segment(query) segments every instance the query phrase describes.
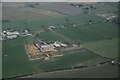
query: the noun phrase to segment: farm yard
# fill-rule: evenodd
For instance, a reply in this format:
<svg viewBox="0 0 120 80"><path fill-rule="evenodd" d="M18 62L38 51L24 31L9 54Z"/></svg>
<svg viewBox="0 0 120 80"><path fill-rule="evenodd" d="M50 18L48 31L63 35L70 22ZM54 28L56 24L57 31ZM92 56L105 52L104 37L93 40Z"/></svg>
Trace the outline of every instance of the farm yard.
<svg viewBox="0 0 120 80"><path fill-rule="evenodd" d="M97 13L104 13L111 12L109 16L117 15L117 14L113 12L117 10L117 8L113 4L107 3L106 4L100 3L88 4L87 7L91 5L95 7L96 7L96 9L84 14L83 9L76 7L77 3L73 6L69 5L69 3L64 3L60 5L62 3L46 3L39 5L35 6L35 9L30 7L23 8L24 4L23 3L19 4L12 6L6 3L5 2L3 8L3 12L4 14L7 10L8 11L6 14L3 15L3 19L9 21L3 21L3 30L7 30L11 29L16 30L24 30L29 29L32 34L32 36L30 36L8 40L3 40L2 56L3 58L2 62L3 66L3 78L20 77L31 75L30 77L66 77L66 75L73 78L76 77L89 77L91 76L92 78L97 77L117 77L117 71L118 67L110 64L109 63L101 64L101 63L120 57L118 54L118 38L119 40L118 31L118 25L109 21L104 21L107 19L105 18L97 15ZM63 52L64 56L52 58L48 60L35 60L31 61L26 53L25 46L25 45L32 44L36 43L36 40L52 41L59 41L71 43L79 43L84 49L80 50L76 50L65 52ZM9 6L13 7L13 11L16 11L14 16L12 10L9 15L7 14L9 11L7 9L8 7ZM47 30L50 26L54 26L56 28L51 30ZM104 9L101 5L105 5L108 6ZM64 7L65 5L67 6L63 9L60 7ZM35 52L36 51L29 49L33 52ZM26 13L28 13L28 16L26 16ZM103 75L104 72L107 75ZM18 19L15 18L18 16ZM16 9L15 7L17 5ZM30 3L29 6L31 5ZM71 10L66 10L69 9ZM94 74L96 75L91 75Z"/></svg>

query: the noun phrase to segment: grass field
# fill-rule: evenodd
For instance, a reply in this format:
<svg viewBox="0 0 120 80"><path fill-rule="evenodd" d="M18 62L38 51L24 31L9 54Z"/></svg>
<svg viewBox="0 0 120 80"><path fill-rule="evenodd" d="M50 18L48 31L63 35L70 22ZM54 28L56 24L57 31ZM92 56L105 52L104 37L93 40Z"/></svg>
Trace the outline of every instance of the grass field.
<svg viewBox="0 0 120 80"><path fill-rule="evenodd" d="M61 29L54 32L41 33L39 37L46 40L62 40L62 39L66 41L79 42L83 43L95 41L104 40L110 38L114 38L118 36L118 27L115 26L115 25L108 23L99 23L101 24L96 24L83 26L79 26L74 28L75 27L70 27L65 29Z"/></svg>
<svg viewBox="0 0 120 80"><path fill-rule="evenodd" d="M110 58L115 58L119 56L118 53L118 38L114 38L116 39L105 40L97 41L89 43L87 43L83 44L84 47L93 52L102 56ZM96 44L97 44L97 45L96 46Z"/></svg>
<svg viewBox="0 0 120 80"><path fill-rule="evenodd" d="M10 77L22 75L32 73L40 73L45 71L49 71L55 69L64 68L76 65L83 64L83 65L90 64L95 64L105 60L98 57L88 52L83 52L71 54L61 57L61 59L60 60L50 61L43 62L41 61L30 62L27 55L26 54L24 48L24 44L27 43L32 43L35 39L31 38L33 37L29 37L25 39L24 38L20 39L9 40L7 41L3 41L3 66L3 77ZM70 27L65 29L61 29L56 31L44 33L44 32L39 35L40 40L41 39L50 40L57 40L73 42L81 42L86 45L85 47L89 49L89 45L91 47L91 45L94 45L93 49L91 49L90 50L94 52L94 48L95 48L98 46L99 49L99 46L94 43L94 42L101 41L102 44L107 43L103 40L105 40L108 38L113 38L117 37L117 28L115 25L107 23L102 23L98 24L95 24L83 26L79 26L75 28ZM14 22L3 23L3 29L6 28L6 29L15 26L13 27L17 29L25 29L26 27L25 22L17 22L17 20L14 24ZM111 55L105 54L103 53L106 53L106 49L102 50L104 49L102 48L99 50L98 51L95 49L97 52L103 51L102 53L103 54L106 56L115 57L117 53L112 54L115 50L116 52L116 47L115 47L117 43L115 45L113 40L113 45L112 43L110 48L110 44L108 45L106 45L106 47L109 46L108 49L111 48L112 48L110 51L112 51ZM39 30L40 26L41 23L38 21L34 22L33 20L33 23L30 23L28 28L34 31ZM62 18L58 19L52 19L51 22L49 18L47 23L47 21L42 24L46 24L45 23L51 24L55 23L56 24L62 21L64 21L60 23L66 23L64 19ZM80 24L83 24L89 21L87 19L82 23ZM77 18L72 18L70 20L74 20ZM6 58L4 55L8 55ZM31 27L34 25L35 25L35 27ZM101 44L99 42L97 44ZM56 22L53 21L57 20L56 21ZM14 26L10 26L11 25L12 25ZM18 56L20 57L15 57ZM20 68L23 67L25 68ZM80 19L79 17L78 19ZM109 49L108 51L109 53ZM101 22L101 19L100 20ZM79 23L79 20L78 21ZM87 44L88 43L90 44Z"/></svg>
<svg viewBox="0 0 120 80"><path fill-rule="evenodd" d="M6 41L3 42L3 77L11 77L23 75L33 73L40 73L45 71L49 71L57 69L66 68L68 67L80 65L80 66L89 65L87 66L91 65L94 65L106 60L107 59L103 59L87 51L77 52L65 54L64 56L54 59L56 60L45 61L41 61L39 60L30 62L28 57L24 50L24 44L26 40L24 38L22 39L17 39ZM27 40L28 44L30 38L28 36ZM15 43L17 44L14 44ZM8 56L5 56L6 55Z"/></svg>
<svg viewBox="0 0 120 80"><path fill-rule="evenodd" d="M81 64L84 65L88 64L89 65L94 63L94 64L98 63L102 61L104 61L104 59L100 58L99 57L92 54L88 52L83 52L71 54L61 57L60 61L59 59L58 59L54 61L45 61L47 62L38 61L30 62L27 55L26 54L24 48L24 44L29 42L33 42L34 40L33 38L29 38L29 37L25 39L24 38L20 39L19 38L17 39L5 41L3 41L3 66L3 77L10 77L22 75L32 73L40 73L45 71L49 71L55 69L64 68L73 66ZM40 39L51 40L60 40L74 42L81 42L85 44L89 47L89 46L93 45L96 47L97 46L99 46L95 44L97 43L94 44L94 41L101 41L103 44L107 42L104 42L105 39L110 37L111 38L117 37L117 27L111 24L106 23L103 23L99 24L95 24L87 26L80 26L75 28L69 27L71 28L61 29L56 31L44 33L41 33L39 36ZM10 24L12 24L17 30L17 27L18 26L22 25L24 25L19 22L17 22L21 25L19 25L15 26L14 23L11 22ZM110 50L114 52L116 49L114 44L112 44L111 44L111 48L114 50ZM40 27L32 27L29 29L33 29L34 31ZM112 52L110 57L113 56L115 55ZM89 49L94 52L94 48L93 46L93 50ZM92 43L89 45L87 45L88 44L86 43ZM19 28L25 28L23 26ZM108 54L105 54L105 56L108 56ZM6 58L4 55L8 55ZM31 23L30 25L32 26L33 24ZM36 22L36 25L39 25L39 23L37 24ZM98 50L101 51L102 49ZM7 24L2 24L5 25ZM20 68L23 67L25 68ZM114 43L114 41L112 42ZM108 46L110 45L106 45ZM116 54L118 53L114 53ZM108 48L109 49L110 47ZM19 57L16 57L17 56Z"/></svg>
<svg viewBox="0 0 120 80"><path fill-rule="evenodd" d="M73 70L66 71L62 71L47 73L40 74L33 76L30 77L37 78L102 78L100 77L105 78L118 78L118 68L114 66L110 65L101 65L103 66L99 66L85 69Z"/></svg>
<svg viewBox="0 0 120 80"><path fill-rule="evenodd" d="M41 33L38 38L43 39L49 41L54 41L58 40L63 41L67 41L69 40L65 38L67 37L59 36L61 35L54 33L56 32L49 32L45 33Z"/></svg>
<svg viewBox="0 0 120 80"><path fill-rule="evenodd" d="M2 43L3 49L2 55L3 59L2 62L3 70L3 74L2 72L3 77L13 77L22 75L29 74L34 72L34 69L30 61L29 60L29 59L26 53L25 54L24 43L24 38L22 39L16 39L7 41L3 41L3 45ZM8 56L5 56L6 55Z"/></svg>
<svg viewBox="0 0 120 80"><path fill-rule="evenodd" d="M80 15L69 16L56 18L51 18L40 20L26 21L25 20L21 21L17 21L3 22L3 30L10 29L10 28L15 29L25 29L25 28L29 29L34 32L35 31L37 31L41 29L41 25L52 25L61 24L65 24L69 22L70 23L77 23L82 25L88 23L90 19L91 20L94 22L99 22L103 21L103 19L93 14L82 14ZM66 21L67 18L68 21Z"/></svg>
<svg viewBox="0 0 120 80"><path fill-rule="evenodd" d="M74 53L68 52L66 55L64 52L65 55L61 57L54 59L56 60L45 61L41 62L43 61L35 61L35 63L36 67L41 68L37 71L41 70L40 71L42 70L45 71L50 71L54 70L67 68L77 66L89 66L97 64L106 60L107 59L104 59L91 53L91 52L86 51L83 51L79 52L72 52Z"/></svg>
<svg viewBox="0 0 120 80"><path fill-rule="evenodd" d="M114 58L118 57L118 28L115 24L109 23L103 23L104 19L98 16L91 12L92 13L87 14L83 14L70 16L61 17L53 18L54 17L40 20L36 20L30 21L32 20L27 21L25 20L17 21L3 22L3 30L10 29L17 29L15 30L27 29L31 30L33 32L37 32L42 29L41 28L42 25L53 25L60 24L73 23L80 24L80 26L75 27L71 27L67 26L68 28L56 30L57 31L48 32L44 32L40 33L38 37L35 38L31 37L21 38L10 40L3 41L2 48L3 52L2 53L3 63L2 61L3 73L3 77L10 77L21 76L21 75L41 73L46 71L50 71L58 69L71 67L78 66L86 66L96 65L101 62L106 61L106 59L100 57L94 54L102 55L103 57ZM47 61L43 61L39 60L35 61L30 61L25 51L24 46L25 44L34 42L36 38L38 38L43 39L48 41L55 40L65 41L72 42L81 42L83 47L84 47L93 52L96 54L91 53L91 52L84 50L85 51L76 52L70 53L72 52L67 52L64 56ZM55 77L53 76L60 77L66 77L66 75L69 77L117 77L115 76L117 75L112 73L116 73L117 68L110 65L104 65L106 66L101 66L94 68L77 71L69 72L69 71L64 73L66 74L60 73L49 75L44 75L41 77ZM116 11L116 7L112 7L113 4L107 5L105 8L104 5L106 4L102 4L98 5L97 3L96 7L99 8L96 12L112 12ZM37 14L35 17L40 14L35 10L28 9L30 10L23 10L24 13L22 13L18 14L21 15L25 16L23 14L27 12L30 12L28 16L26 16L29 19L29 15ZM94 23L90 25L84 25L88 24L91 19ZM10 13L11 17L14 15ZM18 16L17 13L14 17ZM41 15L43 13L41 11L40 13ZM31 17L30 17L31 20L33 18Z"/></svg>

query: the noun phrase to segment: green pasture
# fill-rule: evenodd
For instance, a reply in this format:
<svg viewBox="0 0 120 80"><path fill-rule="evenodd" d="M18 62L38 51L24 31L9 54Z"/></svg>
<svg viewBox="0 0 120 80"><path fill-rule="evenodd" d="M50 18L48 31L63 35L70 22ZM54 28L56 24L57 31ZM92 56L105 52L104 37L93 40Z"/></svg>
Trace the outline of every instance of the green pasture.
<svg viewBox="0 0 120 80"><path fill-rule="evenodd" d="M46 71L50 71L58 69L71 67L78 66L88 66L95 65L101 62L106 61L106 59L104 59L85 50L83 51L76 52L70 53L72 52L67 52L64 56L57 58L53 59L55 60L43 61L39 60L35 61L30 61L25 51L24 45L28 43L33 43L37 38L49 41L56 40L72 42L81 42L83 47L84 47L93 52L102 56L110 58L114 58L118 57L118 37L118 28L115 24L107 23L103 23L103 19L95 15L96 14L88 13L90 14L85 14L70 16L45 19L41 20L27 21L17 21L3 22L3 30L10 29L14 29L18 30L25 29L29 29L33 32L37 32L37 31L41 30L42 25L50 25L63 24L76 23L81 25L76 27L72 27L66 26L69 27L64 29L60 29L50 32L43 32L38 35L39 36L34 38L32 37L20 38L11 40L7 40L3 41L2 48L3 49L2 56L3 60L2 64L3 70L3 77L12 77L24 75L31 74L41 73ZM104 70L108 69L108 71L106 71L106 75L108 72L112 73L107 75L110 77L111 77L114 68L111 67L111 66L106 66L106 67L91 69L92 70L87 69L83 72L82 72L80 71L74 73L76 78L77 77L80 77L80 75L77 75L78 74L81 72L81 76L82 78L83 74L88 76L91 75L92 78L94 73L96 77L97 76L101 76L103 77L105 76L101 74L104 73ZM105 8L106 11L113 11L114 8L110 6L112 5L107 5L107 7L102 6L105 4L101 4L101 6L97 5L95 6L97 7L101 10ZM83 25L88 23L91 19L93 22L93 24L89 25ZM74 75L72 76L72 73L70 73L71 77L73 77L74 77ZM69 75L69 73L68 73L67 72L64 74ZM64 77L66 77L61 74L59 75ZM109 72L109 67L110 67L110 71ZM86 70L87 73L84 73ZM99 74L98 72L100 72L100 75ZM89 73L89 75L88 74L86 74Z"/></svg>
<svg viewBox="0 0 120 80"><path fill-rule="evenodd" d="M93 52L102 56L110 58L115 58L119 56L118 53L118 38L113 38L115 39L106 40L102 40L88 43L83 44L84 47Z"/></svg>
<svg viewBox="0 0 120 80"><path fill-rule="evenodd" d="M17 21L3 22L3 30L10 29L30 29L33 33L35 31L39 31L40 30L42 25L52 25L61 24L65 25L63 24L75 23L83 25L84 24L89 24L87 23L91 20L96 23L96 22L100 22L104 20L103 19L93 14L82 14L80 15L76 15L63 17L53 18L45 19L41 20L27 21Z"/></svg>
<svg viewBox="0 0 120 80"><path fill-rule="evenodd" d="M62 67L62 69L70 67L79 66L86 66L95 65L101 62L106 61L106 59L100 58L100 57L93 54L92 53L85 50L84 51L72 52L73 53L69 52L65 53L64 56L56 58L54 60L52 59L48 61L43 61L39 60L35 61L30 61L25 51L24 46L25 43L30 43L34 41L34 39L32 39L29 37L25 38L11 40L3 41L3 64L2 62L3 68L3 74L2 74L4 78L11 77L26 75L31 74L41 73L45 71L49 71L57 69L61 69ZM6 55L8 56L5 56Z"/></svg>
<svg viewBox="0 0 120 80"><path fill-rule="evenodd" d="M8 77L12 77L19 76L27 74L34 73L34 68L31 63L25 51L24 45L25 43L25 38L23 38L19 39L9 40L3 41L2 48L3 49L2 54L2 61L3 73L2 71L3 78Z"/></svg>
<svg viewBox="0 0 120 80"><path fill-rule="evenodd" d="M75 70L62 71L49 73L43 74L41 74L33 76L31 77L38 78L118 78L118 67L117 67L110 65L106 64L108 65L104 65L90 68L83 69Z"/></svg>
<svg viewBox="0 0 120 80"><path fill-rule="evenodd" d="M88 66L95 65L106 60L107 59L104 59L96 55L92 54L92 53L85 50L84 51L74 52L70 52L64 53L64 56L57 58L53 59L55 60L45 61L41 61L37 60L39 61L34 61L35 66L39 69L37 71L41 70L44 71L48 71L57 70L61 69L68 68L76 66Z"/></svg>
<svg viewBox="0 0 120 80"><path fill-rule="evenodd" d="M118 27L115 25L108 23L98 23L100 24L85 25L75 27L71 27L64 29L60 29L55 31L49 32L44 32L39 35L39 39L40 38L47 40L60 40L72 42L79 42L83 43L95 41L104 40L111 38L115 38L118 37Z"/></svg>

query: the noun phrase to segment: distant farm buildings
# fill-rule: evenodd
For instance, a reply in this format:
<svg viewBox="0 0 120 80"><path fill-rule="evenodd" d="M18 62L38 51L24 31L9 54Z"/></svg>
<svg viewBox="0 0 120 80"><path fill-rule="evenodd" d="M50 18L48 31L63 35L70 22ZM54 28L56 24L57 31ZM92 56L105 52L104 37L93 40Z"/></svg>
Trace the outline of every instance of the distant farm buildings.
<svg viewBox="0 0 120 80"><path fill-rule="evenodd" d="M30 30L27 30L27 29L23 31L19 31L10 29L11 30L4 30L1 34L2 38L1 36L2 39L0 40L13 39L19 37L24 37L33 35L28 31Z"/></svg>
<svg viewBox="0 0 120 80"><path fill-rule="evenodd" d="M98 16L105 18L105 21L109 21L110 22L117 17L113 14L100 13L97 13Z"/></svg>
<svg viewBox="0 0 120 80"><path fill-rule="evenodd" d="M8 39L12 39L16 38L19 34L17 31L6 31L6 36ZM4 32L5 32L5 31L4 30Z"/></svg>

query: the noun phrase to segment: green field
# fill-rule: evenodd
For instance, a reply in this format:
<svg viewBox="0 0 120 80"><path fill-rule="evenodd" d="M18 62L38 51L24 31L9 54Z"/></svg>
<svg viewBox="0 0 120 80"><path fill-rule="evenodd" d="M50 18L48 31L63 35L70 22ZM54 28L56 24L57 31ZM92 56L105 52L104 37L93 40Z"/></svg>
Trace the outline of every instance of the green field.
<svg viewBox="0 0 120 80"><path fill-rule="evenodd" d="M60 40L62 39L67 41L78 42L84 43L89 42L103 40L110 38L114 38L118 36L118 27L115 26L115 25L108 23L101 23L99 24L95 24L84 26L80 26L73 28L75 27L71 27L64 29L57 30L53 32L41 33L39 37L46 40Z"/></svg>
<svg viewBox="0 0 120 80"><path fill-rule="evenodd" d="M18 76L26 74L35 73L40 73L46 71L50 71L54 69L66 68L69 67L81 64L82 65L91 65L96 64L102 61L106 61L104 59L97 57L99 56L94 55L89 52L83 51L84 52L79 52L72 54L68 54L64 56L59 59L57 59L53 61L47 61L43 62L38 60L39 61L32 61L34 62L29 61L28 57L25 52L24 48L24 44L29 43L35 42L34 41L35 39L31 37L27 37L29 38L16 39L12 40L3 41L3 66L3 77L11 77ZM93 45L93 42L96 41L103 41L104 44L104 40L105 40L108 38L113 38L117 37L117 28L115 25L107 23L101 23L99 24L95 24L83 26L74 27L76 28L71 27L64 29L57 30L52 32L44 32L39 35L40 40L41 39L48 40L57 40L73 42L82 42L82 44L92 43L90 44ZM23 22L12 23L8 22L10 24L15 25L13 26L17 28L15 29L24 29L26 28L24 24L27 24ZM38 31L40 27L37 26L41 23L37 23L40 21L37 22L33 24L31 23L28 25L35 25L35 27L29 27L29 29L33 29L34 32L37 28ZM9 27L7 23L6 25L4 22L3 26L6 26L2 29L6 28L7 29ZM114 52L117 49L113 48L112 48ZM116 45L110 45L113 47ZM6 58L4 55L8 55ZM23 24L24 26L24 27L22 26ZM91 50L91 51L95 52L92 50ZM20 26L22 27L17 27ZM107 53L106 55L108 55ZM59 20L58 21L59 23ZM112 56L112 53L111 54ZM17 56L19 57L16 57Z"/></svg>
<svg viewBox="0 0 120 80"><path fill-rule="evenodd" d="M22 38L24 39L17 39L5 41L3 41L3 46L2 44L3 48L2 47L3 51L3 55L2 53L3 61L2 59L3 63L2 61L3 69L3 74L2 72L3 77L13 77L22 75L29 74L34 72L34 69L30 61L29 60L29 59L26 53L25 54L24 44L24 40L26 39ZM5 56L6 55L8 56Z"/></svg>
<svg viewBox="0 0 120 80"><path fill-rule="evenodd" d="M87 43L83 44L84 47L93 52L102 56L110 58L115 58L119 56L118 53L118 38L114 38L116 39L105 40L97 41L89 43ZM96 46L96 44L97 44L97 45Z"/></svg>
<svg viewBox="0 0 120 80"><path fill-rule="evenodd" d="M3 22L3 30L10 29L10 28L14 29L18 29L16 30L21 29L27 29L25 28L29 29L34 32L35 31L39 31L41 29L41 25L52 25L61 24L65 24L69 22L70 23L77 23L82 25L88 23L90 19L91 20L94 22L99 22L103 21L103 19L91 13L92 14L85 14L70 16L56 18L52 18L40 20L28 21L22 20L24 21L17 21ZM68 21L66 21L67 18Z"/></svg>
<svg viewBox="0 0 120 80"><path fill-rule="evenodd" d="M27 55L24 50L24 44L26 40L25 39L26 38L21 39L17 39L6 41L3 42L3 77L11 77L23 75L27 74L36 73L40 73L45 71L49 71L59 69L63 68L62 69L69 67L80 66L88 66L97 64L101 62L106 61L106 59L101 58L87 51L77 52L69 53L69 52L63 56L58 58L55 58L55 60L45 61L41 61L39 60L35 61L31 61L29 60ZM29 39L28 37L28 39L27 42ZM6 45L7 43L7 47ZM14 44L15 43L17 44ZM5 56L6 55L8 56Z"/></svg>
<svg viewBox="0 0 120 80"><path fill-rule="evenodd" d="M40 73L46 71L50 71L56 69L65 68L81 64L82 65L90 65L99 63L106 60L103 59L98 57L99 56L94 55L89 52L79 52L72 54L67 54L59 59L57 59L53 61L47 61L43 62L38 60L39 61L32 61L34 62L29 61L28 57L25 52L24 48L24 44L29 42L30 43L34 41L34 39L29 37L25 39L24 38L20 39L19 38L17 39L5 41L3 41L3 66L3 77L12 77L26 74L35 73ZM101 23L103 24L95 24L88 26L80 26L75 28L69 27L71 28L61 29L54 32L41 33L39 36L40 39L44 39L49 41L50 40L57 40L75 42L82 42L83 44L88 43L91 45L98 46L93 42L100 41L104 44L105 43L107 43L103 40L109 37L113 38L117 36L117 27L111 24L105 23ZM112 44L111 47L113 49L109 51L116 51L116 50L115 46L117 45ZM113 53L112 54L111 52L111 56L118 53ZM106 52L106 49L104 49L103 54ZM104 55L106 56L110 56L110 55L106 54ZM93 50L89 49L94 52L94 47ZM8 55L6 58L4 55ZM97 29L97 28L100 30L99 32ZM101 51L102 49L98 50ZM107 48L110 49L110 47ZM102 32L101 34L99 33ZM106 30L106 34L105 32ZM107 46L109 46L108 44ZM107 30L108 29L110 30ZM114 44L114 41L113 42ZM88 46L89 48L89 45Z"/></svg>
<svg viewBox="0 0 120 80"><path fill-rule="evenodd" d="M118 78L118 68L114 66L110 65L101 65L103 66L99 66L85 69L74 70L62 71L47 73L40 74L33 76L30 77L37 78L102 78L100 77L105 78Z"/></svg>
<svg viewBox="0 0 120 80"><path fill-rule="evenodd" d="M41 30L43 25L54 25L61 24L66 25L64 24L75 23L80 25L76 27L65 26L68 27L64 29L60 29L50 32L43 32L37 35L39 36L34 38L32 37L20 38L11 40L7 40L3 41L2 48L2 56L3 60L2 64L3 70L3 78L13 77L18 76L30 74L45 73L43 72L49 71L67 68L69 67L80 66L91 66L98 65L98 63L106 61L107 59L101 57L94 54L102 55L101 56L109 58L114 58L118 57L118 28L115 24L108 22L103 23L104 19L100 17L98 17L94 12L90 12L92 13L76 15L63 17L51 18L41 20L25 21L26 20L21 21L17 21L3 22L3 30L10 29L17 29L15 30L28 29L32 31L30 32L37 32ZM37 60L35 61L30 61L25 51L24 46L25 44L30 43L34 43L37 38L49 41L55 40L70 42L79 42L83 44L81 45L90 51L82 50L84 51L68 52L64 53L64 56L46 61ZM50 75L44 75L41 77L55 77L53 76L60 77L66 77L67 74L69 78L70 77L116 77L116 74L112 74L117 70L115 66L107 65L103 66L101 66L94 68L70 72L65 72L65 74L61 73L54 74ZM97 4L93 6L95 6L100 9L94 11L97 12L114 12L116 11L116 7L112 7L113 4L109 4L104 8L103 4L97 5ZM94 23L90 25L88 24L91 19ZM92 51L93 53L89 52Z"/></svg>
<svg viewBox="0 0 120 80"><path fill-rule="evenodd" d="M95 55L90 52L84 50L84 51L77 52L73 52L73 53L70 52L66 53L68 54L64 53L65 55L61 57L54 59L56 60L44 61L35 61L35 63L36 67L41 69L40 72L41 70L45 71L49 71L54 70L67 68L77 66L88 66L95 65L108 59L104 59L100 57Z"/></svg>

